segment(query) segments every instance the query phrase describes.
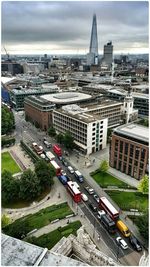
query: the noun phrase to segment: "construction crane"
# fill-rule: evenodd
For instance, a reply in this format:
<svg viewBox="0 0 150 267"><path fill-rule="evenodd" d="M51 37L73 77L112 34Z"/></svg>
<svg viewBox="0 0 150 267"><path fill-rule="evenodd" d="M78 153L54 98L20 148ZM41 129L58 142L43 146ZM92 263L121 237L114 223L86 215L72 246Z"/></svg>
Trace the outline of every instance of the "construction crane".
<svg viewBox="0 0 150 267"><path fill-rule="evenodd" d="M5 47L3 45L3 47L5 51L7 56L7 60L10 61L10 58L8 53Z"/></svg>

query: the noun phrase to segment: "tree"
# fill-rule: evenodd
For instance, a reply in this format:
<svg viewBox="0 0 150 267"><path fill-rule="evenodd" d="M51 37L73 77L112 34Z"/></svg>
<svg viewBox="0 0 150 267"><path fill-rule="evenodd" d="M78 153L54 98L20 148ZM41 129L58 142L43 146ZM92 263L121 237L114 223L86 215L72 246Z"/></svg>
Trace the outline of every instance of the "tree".
<svg viewBox="0 0 150 267"><path fill-rule="evenodd" d="M148 240L149 236L149 217L148 210L146 210L143 212L143 216L138 216L137 218L137 222L139 229L140 232L143 237Z"/></svg>
<svg viewBox="0 0 150 267"><path fill-rule="evenodd" d="M7 214L3 214L1 218L1 220L2 228L3 228L9 224L11 223L11 219L10 218Z"/></svg>
<svg viewBox="0 0 150 267"><path fill-rule="evenodd" d="M53 178L55 175L55 171L53 167L49 164L48 164L43 160L39 160L35 165L35 171L36 175L38 178L40 182L40 187L41 185L42 190L46 189L46 188L51 186L53 183Z"/></svg>
<svg viewBox="0 0 150 267"><path fill-rule="evenodd" d="M31 200L37 197L41 193L41 189L40 180L34 172L29 169L25 171L24 172L21 177L20 182L20 190L19 195L21 199L27 200Z"/></svg>
<svg viewBox="0 0 150 267"><path fill-rule="evenodd" d="M63 134L59 133L56 137L57 142L61 144L63 143L64 139L64 138Z"/></svg>
<svg viewBox="0 0 150 267"><path fill-rule="evenodd" d="M50 127L48 130L48 131L49 136L53 136L52 137L56 136L56 131L54 127Z"/></svg>
<svg viewBox="0 0 150 267"><path fill-rule="evenodd" d="M108 171L109 167L109 164L107 160L103 160L100 165L100 171L104 173Z"/></svg>
<svg viewBox="0 0 150 267"><path fill-rule="evenodd" d="M15 122L13 112L8 109L7 107L3 106L2 107L2 128L1 126L2 130L2 134L8 134L12 132L15 127Z"/></svg>
<svg viewBox="0 0 150 267"><path fill-rule="evenodd" d="M12 236L16 238L20 239L24 236L25 238L25 236L30 230L29 222L26 220L22 220L21 222L18 220L17 219L14 223L10 224L4 228L4 232L8 235Z"/></svg>
<svg viewBox="0 0 150 267"><path fill-rule="evenodd" d="M144 193L142 194L147 194L149 189L149 177L146 175L144 175L139 184L138 188L139 192Z"/></svg>
<svg viewBox="0 0 150 267"><path fill-rule="evenodd" d="M74 139L69 131L67 131L64 136L64 144L66 148L68 148L72 149L74 146Z"/></svg>
<svg viewBox="0 0 150 267"><path fill-rule="evenodd" d="M19 185L20 181L15 179L10 172L6 171L5 170L2 174L2 181L1 185L2 189L2 203L5 204L9 202L14 201L17 199L18 199L19 195Z"/></svg>

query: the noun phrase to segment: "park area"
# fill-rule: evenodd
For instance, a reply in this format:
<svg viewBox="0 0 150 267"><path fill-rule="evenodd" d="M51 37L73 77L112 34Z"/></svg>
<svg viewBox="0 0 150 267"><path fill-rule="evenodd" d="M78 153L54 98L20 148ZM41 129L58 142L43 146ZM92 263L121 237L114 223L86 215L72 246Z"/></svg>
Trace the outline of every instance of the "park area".
<svg viewBox="0 0 150 267"><path fill-rule="evenodd" d="M101 186L99 187L106 188L110 186L112 186L125 189L127 188L131 188L132 187L120 180L108 173L106 172L96 171L93 173L91 173L91 175L96 182Z"/></svg>
<svg viewBox="0 0 150 267"><path fill-rule="evenodd" d="M47 234L45 234L37 238L35 237L31 237L26 239L26 241L34 244L41 247L48 248L50 250L55 244L59 242L59 241L63 236L67 237L71 234L76 235L76 231L81 227L81 225L80 221L76 221L71 223L63 227L57 227L59 228Z"/></svg>
<svg viewBox="0 0 150 267"><path fill-rule="evenodd" d="M2 158L1 156L2 162L2 172L5 170L11 172L12 175L17 173L21 172L21 170L19 166L17 164L12 157L9 152L6 152L2 153Z"/></svg>
<svg viewBox="0 0 150 267"><path fill-rule="evenodd" d="M73 212L70 208L67 203L62 203L58 205L53 205L39 211L39 212L32 214L30 214L15 221L11 224L10 224L3 229L5 233L9 235L14 237L19 238L23 235L25 235L31 231L35 229L39 229L47 225L52 221L58 219L62 219L66 217L68 215L73 214Z"/></svg>
<svg viewBox="0 0 150 267"><path fill-rule="evenodd" d="M129 192L113 190L109 191L106 190L106 192L112 199L120 208L120 209L129 211L131 209L137 209L137 210L142 212L147 209L148 209L148 195L145 195L139 192Z"/></svg>

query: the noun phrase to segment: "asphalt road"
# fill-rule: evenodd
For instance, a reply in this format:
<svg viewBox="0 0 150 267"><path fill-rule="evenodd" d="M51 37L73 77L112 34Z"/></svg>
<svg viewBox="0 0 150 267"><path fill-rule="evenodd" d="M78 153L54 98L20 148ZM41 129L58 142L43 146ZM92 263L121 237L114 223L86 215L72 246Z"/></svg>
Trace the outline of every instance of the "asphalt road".
<svg viewBox="0 0 150 267"><path fill-rule="evenodd" d="M120 232L117 231L116 234L110 235L104 227L100 222L97 217L97 212L92 212L88 205L88 202L86 203L82 201L79 205L81 209L85 215L89 220L94 227L93 228L93 236L95 231L97 231L106 244L112 252L116 260L118 258L118 262L123 265L130 265L134 266L138 265L140 257L141 257L142 253L138 253L132 249L128 240L128 239L123 237ZM26 143L28 143L30 146L33 141L37 142L38 145L42 145L45 151L50 151L54 154L52 150L53 149L47 149L45 145L43 143L43 137L47 135L46 134L37 129L28 122L25 121L23 116L18 114L19 113L15 113L16 127L16 136L17 142L18 144L22 138ZM86 180L85 178L83 183L79 183L75 177L74 175L69 173L68 170L56 156L55 159L56 161L68 175L71 179L72 180L78 182L78 183L80 187L80 191L84 193L88 196L90 202L94 203L98 208L98 204L91 194L90 196L84 188L86 186L90 186ZM127 243L129 247L127 250L123 250L122 248L117 245L115 240L117 236L121 236ZM48 137L48 141L52 143L52 144L55 143L54 139ZM84 168L82 173L84 177ZM67 161L69 162L66 156ZM95 188L94 191L96 192ZM100 194L99 197L101 197Z"/></svg>

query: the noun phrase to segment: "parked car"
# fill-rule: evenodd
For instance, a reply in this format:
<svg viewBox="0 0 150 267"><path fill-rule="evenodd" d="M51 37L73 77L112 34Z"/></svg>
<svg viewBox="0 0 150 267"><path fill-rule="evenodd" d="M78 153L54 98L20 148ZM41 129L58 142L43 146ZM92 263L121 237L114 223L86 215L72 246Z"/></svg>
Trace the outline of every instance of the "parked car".
<svg viewBox="0 0 150 267"><path fill-rule="evenodd" d="M64 166L68 166L68 164L65 158L62 158L62 163Z"/></svg>
<svg viewBox="0 0 150 267"><path fill-rule="evenodd" d="M72 175L74 172L74 171L72 167L70 166L68 166L68 170Z"/></svg>
<svg viewBox="0 0 150 267"><path fill-rule="evenodd" d="M92 203L90 201L89 205L90 209L95 212L97 211L97 207Z"/></svg>
<svg viewBox="0 0 150 267"><path fill-rule="evenodd" d="M91 188L87 186L85 187L84 187L86 191L90 194L94 194L94 190Z"/></svg>
<svg viewBox="0 0 150 267"><path fill-rule="evenodd" d="M96 194L93 195L93 196L97 203L99 203L100 199L98 195Z"/></svg>
<svg viewBox="0 0 150 267"><path fill-rule="evenodd" d="M142 251L142 247L140 243L135 236L131 235L129 238L129 240L133 248L139 252L140 251Z"/></svg>
<svg viewBox="0 0 150 267"><path fill-rule="evenodd" d="M117 237L116 240L117 244L123 248L124 250L128 249L128 245L127 244L121 237Z"/></svg>
<svg viewBox="0 0 150 267"><path fill-rule="evenodd" d="M82 193L81 196L82 200L86 202L87 200L88 202L88 196L87 198L86 194Z"/></svg>

